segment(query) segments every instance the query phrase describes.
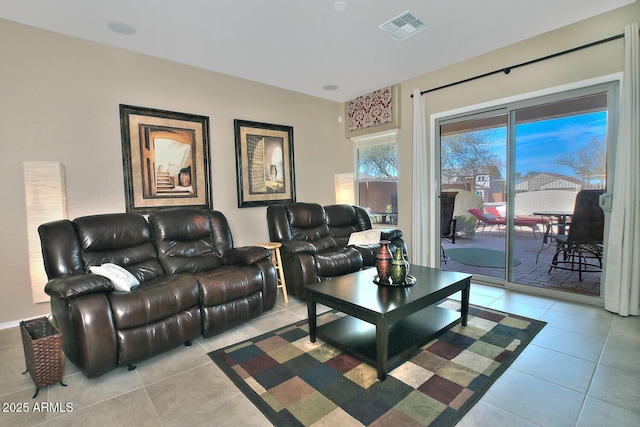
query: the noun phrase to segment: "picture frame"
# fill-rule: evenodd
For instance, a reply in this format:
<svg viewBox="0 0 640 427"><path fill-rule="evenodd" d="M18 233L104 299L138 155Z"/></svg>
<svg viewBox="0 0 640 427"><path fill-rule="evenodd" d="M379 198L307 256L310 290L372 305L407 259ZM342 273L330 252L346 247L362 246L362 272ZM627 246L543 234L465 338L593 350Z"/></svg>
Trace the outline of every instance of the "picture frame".
<svg viewBox="0 0 640 427"><path fill-rule="evenodd" d="M210 176L209 117L120 104L120 116L126 212L147 213L166 208L177 207L189 207L212 208L212 197L210 189Z"/></svg>
<svg viewBox="0 0 640 427"><path fill-rule="evenodd" d="M234 123L235 133L238 206L240 208L292 203L296 201L293 138L293 127L235 119Z"/></svg>

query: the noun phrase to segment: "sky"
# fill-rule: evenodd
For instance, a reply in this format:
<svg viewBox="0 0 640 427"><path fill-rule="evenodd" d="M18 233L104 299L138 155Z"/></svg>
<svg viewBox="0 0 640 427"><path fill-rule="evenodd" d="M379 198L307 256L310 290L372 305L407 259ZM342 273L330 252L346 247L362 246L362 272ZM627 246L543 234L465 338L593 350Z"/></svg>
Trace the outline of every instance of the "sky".
<svg viewBox="0 0 640 427"><path fill-rule="evenodd" d="M516 126L516 172L524 175L530 171L548 172L570 176L574 174L572 169L566 166L560 166L555 163L557 158L574 152L587 145L595 138L606 140L607 113L604 111L574 116L522 124ZM489 150L503 160L503 166L501 170L503 179L506 175L506 128L490 130L490 137Z"/></svg>

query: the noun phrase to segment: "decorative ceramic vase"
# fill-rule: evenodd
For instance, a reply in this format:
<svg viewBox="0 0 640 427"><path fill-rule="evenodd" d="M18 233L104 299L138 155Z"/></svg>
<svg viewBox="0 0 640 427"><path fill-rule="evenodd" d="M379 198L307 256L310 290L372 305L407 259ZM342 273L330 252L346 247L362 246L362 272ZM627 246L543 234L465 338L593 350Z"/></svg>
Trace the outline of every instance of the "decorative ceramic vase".
<svg viewBox="0 0 640 427"><path fill-rule="evenodd" d="M389 250L388 246L390 241L386 240L382 240L380 243L380 247L376 255L376 259L375 263L378 274L379 282L389 282L389 273L391 262L393 258Z"/></svg>
<svg viewBox="0 0 640 427"><path fill-rule="evenodd" d="M391 280L393 284L404 284L408 271L408 263L403 257L403 250L397 247L394 258L391 262L390 270L390 274Z"/></svg>
<svg viewBox="0 0 640 427"><path fill-rule="evenodd" d="M274 164L270 165L270 171L271 181L275 183L276 182L277 174L277 169L276 165L272 165Z"/></svg>

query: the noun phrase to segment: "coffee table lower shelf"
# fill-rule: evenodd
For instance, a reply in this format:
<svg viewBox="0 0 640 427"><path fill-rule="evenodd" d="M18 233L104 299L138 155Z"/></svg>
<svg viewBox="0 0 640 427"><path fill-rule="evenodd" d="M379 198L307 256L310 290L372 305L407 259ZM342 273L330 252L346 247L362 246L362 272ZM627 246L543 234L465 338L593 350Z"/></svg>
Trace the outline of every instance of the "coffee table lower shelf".
<svg viewBox="0 0 640 427"><path fill-rule="evenodd" d="M435 306L430 306L390 325L389 324L388 356L387 370L391 370L412 356L421 347L440 334L461 322L461 313ZM316 336L324 341L345 351L373 366L378 368L376 341L376 326L372 324L348 315L342 318L316 328Z"/></svg>

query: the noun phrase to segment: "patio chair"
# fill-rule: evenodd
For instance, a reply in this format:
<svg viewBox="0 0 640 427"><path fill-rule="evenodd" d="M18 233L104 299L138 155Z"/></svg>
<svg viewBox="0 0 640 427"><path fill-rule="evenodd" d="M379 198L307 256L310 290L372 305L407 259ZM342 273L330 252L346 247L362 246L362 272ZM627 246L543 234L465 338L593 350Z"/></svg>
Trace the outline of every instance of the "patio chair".
<svg viewBox="0 0 640 427"><path fill-rule="evenodd" d="M458 192L456 191L449 192L442 192L440 197L441 209L440 213L441 219L441 239L443 238L451 241L452 244L455 244L456 230L457 219L453 218L455 207L455 198ZM444 248L441 246L442 261L446 263L449 258L446 256Z"/></svg>
<svg viewBox="0 0 640 427"><path fill-rule="evenodd" d="M490 230L495 226L497 226L499 231L502 231L502 227L506 226L506 219L502 217L497 217L490 213L486 213L482 210L477 208L473 208L468 210L469 213L478 219L476 229L482 225L482 232L488 224L491 227Z"/></svg>
<svg viewBox="0 0 640 427"><path fill-rule="evenodd" d="M547 218L537 217L514 217L514 226L521 227L527 227L531 228L533 234L535 239L538 239L535 232L538 231L542 236L542 231L540 230L539 225L546 225L550 222ZM506 225L506 220L494 206L486 206L485 209L488 213L494 215L496 218L504 220Z"/></svg>
<svg viewBox="0 0 640 427"><path fill-rule="evenodd" d="M577 271L579 275L579 280L582 281L582 273L589 272L602 272L602 251L604 224L604 213L599 204L599 197L605 190L581 190L576 197L574 211L569 229L567 234L551 234L550 237L557 242L558 248L552 259L548 273L557 268L562 270Z"/></svg>
<svg viewBox="0 0 640 427"><path fill-rule="evenodd" d="M453 218L455 206L455 198L458 192L442 192L440 197L441 207L441 238L449 239L455 245L455 240L457 219Z"/></svg>

